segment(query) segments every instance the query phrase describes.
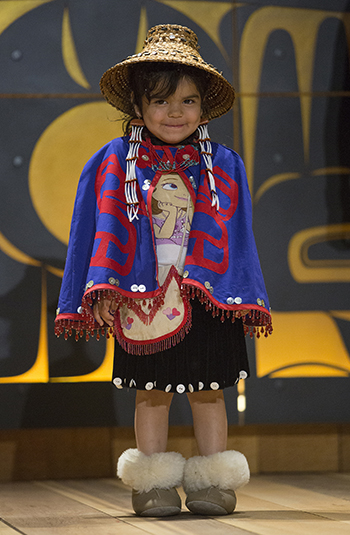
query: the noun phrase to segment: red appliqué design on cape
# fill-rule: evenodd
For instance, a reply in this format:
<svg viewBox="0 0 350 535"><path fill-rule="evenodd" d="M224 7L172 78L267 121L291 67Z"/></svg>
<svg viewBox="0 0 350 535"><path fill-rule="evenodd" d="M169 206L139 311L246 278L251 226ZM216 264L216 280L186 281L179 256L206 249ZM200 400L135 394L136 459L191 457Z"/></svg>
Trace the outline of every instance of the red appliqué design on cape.
<svg viewBox="0 0 350 535"><path fill-rule="evenodd" d="M219 189L231 200L228 209L224 209L221 205L218 213L215 207L211 207L211 196L208 181L204 181L202 185L199 187L196 205L196 211L208 215L214 220L212 226L207 225L205 231L191 228L190 238L194 240L193 252L186 257L186 264L194 264L211 270L219 274L225 273L229 266L228 233L224 222L228 220L232 217L236 210L238 202L238 185L228 174L216 165L213 170L215 176L215 180L220 184ZM205 241L218 249L222 258L220 263L206 257L204 252L205 246ZM209 234L212 227L214 230L217 225L221 231L221 236L219 239Z"/></svg>

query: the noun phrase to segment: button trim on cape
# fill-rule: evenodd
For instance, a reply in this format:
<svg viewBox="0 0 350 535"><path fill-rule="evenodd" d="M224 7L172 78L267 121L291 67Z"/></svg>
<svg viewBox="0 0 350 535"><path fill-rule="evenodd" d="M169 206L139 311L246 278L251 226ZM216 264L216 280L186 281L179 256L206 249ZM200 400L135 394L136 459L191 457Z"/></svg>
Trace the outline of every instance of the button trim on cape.
<svg viewBox="0 0 350 535"><path fill-rule="evenodd" d="M146 286L144 284L136 285L138 284L133 284L132 286L131 284L130 290L133 292L139 292L144 293L146 290Z"/></svg>
<svg viewBox="0 0 350 535"><path fill-rule="evenodd" d="M143 190L146 191L150 188L151 182L151 180L147 179L145 179L143 184L142 187Z"/></svg>

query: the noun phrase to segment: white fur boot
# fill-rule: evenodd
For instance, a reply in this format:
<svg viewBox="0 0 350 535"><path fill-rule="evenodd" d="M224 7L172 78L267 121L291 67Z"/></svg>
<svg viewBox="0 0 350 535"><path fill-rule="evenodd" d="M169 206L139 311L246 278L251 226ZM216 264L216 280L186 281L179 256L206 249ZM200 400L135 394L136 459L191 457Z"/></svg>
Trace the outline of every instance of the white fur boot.
<svg viewBox="0 0 350 535"><path fill-rule="evenodd" d="M117 475L122 479L123 483L132 487L132 503L135 513L142 516L169 516L177 514L181 511L181 500L175 488L182 484L185 461L181 454L173 452L157 453L148 456L136 449L128 449L120 456L117 466Z"/></svg>
<svg viewBox="0 0 350 535"><path fill-rule="evenodd" d="M183 487L187 495L186 504L189 510L196 514L213 515L220 515L229 514L234 511L236 504L236 499L235 490L249 482L250 473L249 468L245 455L239 452L232 450L213 454L208 456L198 456L190 458L186 463L184 473Z"/></svg>

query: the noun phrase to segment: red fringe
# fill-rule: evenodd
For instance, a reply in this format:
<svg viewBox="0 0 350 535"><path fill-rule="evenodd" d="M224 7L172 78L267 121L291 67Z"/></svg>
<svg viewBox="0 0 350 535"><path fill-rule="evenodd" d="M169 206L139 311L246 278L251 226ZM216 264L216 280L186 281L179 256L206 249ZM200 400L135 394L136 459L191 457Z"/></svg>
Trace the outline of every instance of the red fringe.
<svg viewBox="0 0 350 535"><path fill-rule="evenodd" d="M150 311L147 315L141 307L135 300L131 299L127 299L127 307L133 311L145 325L149 325L153 320L155 316L159 310L163 305L166 292L169 286L172 279L175 278L180 286L181 297L185 297L185 292L181 285L181 279L176 270L171 269L162 287L162 292L151 300L150 301L148 307ZM146 303L144 300L144 306Z"/></svg>
<svg viewBox="0 0 350 535"><path fill-rule="evenodd" d="M186 323L183 326L178 332L173 335L163 339L153 341L147 341L147 343L128 342L123 336L119 329L115 329L115 337L122 348L128 353L134 355L149 355L166 350L180 343L188 333L192 325L192 320L191 307L188 307L188 311Z"/></svg>
<svg viewBox="0 0 350 535"><path fill-rule="evenodd" d="M206 311L212 311L212 316L216 317L221 314L220 320L223 322L231 317L232 324L234 323L236 318L241 318L244 326L245 335L249 334L251 338L255 335L259 339L262 333L266 337L272 334L273 330L271 319L271 315L259 309L249 309L249 313L245 315L244 310L248 309L242 304L243 309L227 309L221 308L212 302L205 292L194 286L186 284L181 287L186 291L188 300L193 300L196 296L202 304L205 304Z"/></svg>
<svg viewBox="0 0 350 535"><path fill-rule="evenodd" d="M189 306L188 319L182 328L174 335L168 338L145 344L127 342L117 330L112 328L101 328L94 319L91 307L95 298L100 301L101 297L115 299L117 306L126 305L136 313L143 323L147 325L153 319L164 302L164 296L171 279L163 289L162 293L155 297L149 305L150 315L145 314L137 303L132 299L121 295L115 290L97 290L85 295L82 302L82 312L79 321L72 319L58 319L55 323L55 333L58 338L63 334L66 340L75 332L75 340L78 341L84 334L87 341L96 334L96 340L100 340L100 336L115 336L120 344L129 354L146 355L165 350L178 344L190 330L192 322ZM232 324L236 318L241 318L244 326L244 333L252 338L255 336L259 338L263 335L267 338L273 331L270 314L257 309L250 309L248 314L244 314L242 310L220 308L210 301L209 297L200 289L186 284L181 286L181 295L190 301L197 297L205 307L207 311L211 311L213 317L220 316L222 322L231 317Z"/></svg>

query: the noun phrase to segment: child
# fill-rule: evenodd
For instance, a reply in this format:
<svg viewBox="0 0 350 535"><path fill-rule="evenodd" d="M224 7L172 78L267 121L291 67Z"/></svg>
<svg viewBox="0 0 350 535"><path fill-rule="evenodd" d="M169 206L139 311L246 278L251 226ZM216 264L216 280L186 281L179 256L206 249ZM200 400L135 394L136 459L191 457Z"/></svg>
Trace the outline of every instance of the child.
<svg viewBox="0 0 350 535"><path fill-rule="evenodd" d="M106 72L101 79L101 90L107 101L127 115L126 137L114 139L93 156L84 168L78 189L55 332L67 336L75 329L77 336L113 332L117 340L113 378L116 387L136 388L135 429L137 448L125 451L118 460L117 474L133 488L132 501L135 513L146 516L165 516L180 513L181 501L175 487L182 484L187 495L186 505L195 514L217 515L232 513L236 503L235 490L249 480L249 469L245 457L237 451L227 451L227 422L223 389L250 375L244 337L247 331L269 334L272 330L268 302L251 227L251 203L243 163L235 151L210 141L207 126L208 120L221 116L232 108L234 89L214 67L204 62L199 54L196 35L188 28L176 25L159 25L149 31L142 52L129 57ZM186 460L179 453L167 452L168 414L174 392L187 393L192 411L195 435L200 455Z"/></svg>

